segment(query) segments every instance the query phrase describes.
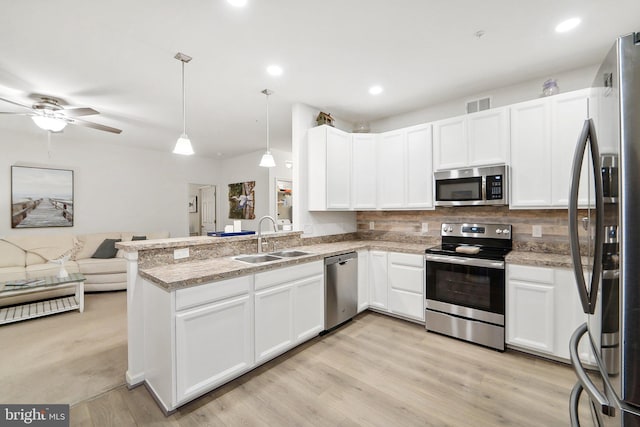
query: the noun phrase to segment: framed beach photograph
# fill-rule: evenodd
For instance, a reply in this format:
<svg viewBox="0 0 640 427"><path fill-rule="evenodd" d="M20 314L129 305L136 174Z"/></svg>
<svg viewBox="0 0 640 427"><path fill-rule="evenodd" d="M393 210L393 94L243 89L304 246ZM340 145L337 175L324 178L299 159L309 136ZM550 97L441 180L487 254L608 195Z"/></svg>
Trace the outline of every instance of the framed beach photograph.
<svg viewBox="0 0 640 427"><path fill-rule="evenodd" d="M12 228L72 227L74 218L74 187L73 170L18 166L11 166L11 220Z"/></svg>

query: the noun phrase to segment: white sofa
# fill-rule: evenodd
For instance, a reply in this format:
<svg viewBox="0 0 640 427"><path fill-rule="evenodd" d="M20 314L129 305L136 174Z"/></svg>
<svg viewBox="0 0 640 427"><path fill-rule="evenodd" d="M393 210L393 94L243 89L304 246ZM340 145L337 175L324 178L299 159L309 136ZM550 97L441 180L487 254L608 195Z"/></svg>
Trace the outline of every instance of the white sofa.
<svg viewBox="0 0 640 427"><path fill-rule="evenodd" d="M121 241L130 241L135 236L144 236L148 239L169 238L169 232L140 233L126 232L109 232L111 233L38 235L8 236L0 240L0 282L56 275L60 269L59 265L50 261L68 254L71 258L63 264L69 273L82 273L85 277L85 292L105 291L126 289L126 263L120 250L114 258L91 258L105 239L121 239ZM2 306L31 300L47 298L72 293L70 289L49 293L39 293L0 300Z"/></svg>

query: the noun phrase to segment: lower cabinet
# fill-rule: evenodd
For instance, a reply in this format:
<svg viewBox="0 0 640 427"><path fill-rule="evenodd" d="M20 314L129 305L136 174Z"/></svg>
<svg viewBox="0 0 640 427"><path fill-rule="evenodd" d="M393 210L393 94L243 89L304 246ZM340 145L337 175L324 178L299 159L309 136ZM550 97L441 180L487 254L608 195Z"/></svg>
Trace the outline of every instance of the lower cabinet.
<svg viewBox="0 0 640 427"><path fill-rule="evenodd" d="M317 261L168 292L143 279L144 305L144 369L145 381L165 411L169 411L231 380L320 333L324 328L324 261Z"/></svg>
<svg viewBox="0 0 640 427"><path fill-rule="evenodd" d="M424 322L425 276L424 255L379 251L369 251L369 307L378 311L389 313L412 320Z"/></svg>
<svg viewBox="0 0 640 427"><path fill-rule="evenodd" d="M369 296L370 292L369 287L369 250L361 250L357 252L358 276L358 313L359 313L365 310L369 307Z"/></svg>
<svg viewBox="0 0 640 427"><path fill-rule="evenodd" d="M387 252L371 250L369 254L369 307L387 311L388 305L388 294L387 261Z"/></svg>
<svg viewBox="0 0 640 427"><path fill-rule="evenodd" d="M271 359L300 343L316 335L324 329L324 265L322 261L255 274L255 357L256 363L261 363Z"/></svg>
<svg viewBox="0 0 640 427"><path fill-rule="evenodd" d="M421 321L425 321L425 274L424 257L419 255L400 253L388 253L388 260L389 311L395 314Z"/></svg>
<svg viewBox="0 0 640 427"><path fill-rule="evenodd" d="M252 302L249 295L243 296L183 311L176 314L175 322L176 328L176 364L177 400L181 401L201 394L211 388L249 369L253 363L253 347L251 330L252 322Z"/></svg>
<svg viewBox="0 0 640 427"><path fill-rule="evenodd" d="M552 268L507 264L507 280L506 341L509 346L541 355L549 355L556 359L569 360L569 341L572 334L578 326L586 321L586 317L581 308L572 269ZM594 362L586 342L582 342L580 349L581 359L588 363Z"/></svg>

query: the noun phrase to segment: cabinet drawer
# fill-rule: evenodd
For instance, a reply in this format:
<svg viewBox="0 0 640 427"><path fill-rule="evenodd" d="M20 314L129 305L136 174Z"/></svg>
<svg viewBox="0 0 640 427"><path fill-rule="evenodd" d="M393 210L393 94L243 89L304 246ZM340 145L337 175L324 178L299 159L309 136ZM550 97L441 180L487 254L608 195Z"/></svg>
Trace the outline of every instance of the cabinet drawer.
<svg viewBox="0 0 640 427"><path fill-rule="evenodd" d="M178 290L176 292L176 311L227 298L248 293L252 287L253 276L244 276L242 277L234 278Z"/></svg>
<svg viewBox="0 0 640 427"><path fill-rule="evenodd" d="M553 284L554 282L554 273L553 269L549 268L536 267L532 266L514 265L509 264L507 267L508 279L522 280L530 282L535 282Z"/></svg>
<svg viewBox="0 0 640 427"><path fill-rule="evenodd" d="M323 261L316 261L289 267L281 268L269 271L262 272L255 275L255 291L269 287L286 282L290 282L314 275L323 274L324 266Z"/></svg>
<svg viewBox="0 0 640 427"><path fill-rule="evenodd" d="M424 266L424 255L410 254L404 253L390 252L388 255L388 259L390 264L398 264L420 268Z"/></svg>

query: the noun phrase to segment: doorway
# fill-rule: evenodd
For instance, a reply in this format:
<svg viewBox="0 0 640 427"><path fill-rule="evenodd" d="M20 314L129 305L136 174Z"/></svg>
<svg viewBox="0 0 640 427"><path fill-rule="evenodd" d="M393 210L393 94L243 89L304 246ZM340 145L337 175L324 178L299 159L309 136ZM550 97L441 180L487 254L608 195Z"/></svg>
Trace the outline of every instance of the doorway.
<svg viewBox="0 0 640 427"><path fill-rule="evenodd" d="M276 183L275 187L276 191L276 218L279 229L286 230L292 230L292 180L276 178Z"/></svg>
<svg viewBox="0 0 640 427"><path fill-rule="evenodd" d="M215 185L207 184L189 184L189 236L196 236L201 235L206 236L208 232L212 232L216 231L216 189Z"/></svg>

